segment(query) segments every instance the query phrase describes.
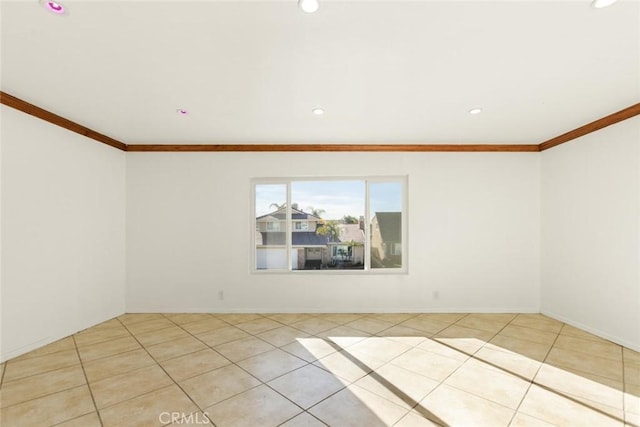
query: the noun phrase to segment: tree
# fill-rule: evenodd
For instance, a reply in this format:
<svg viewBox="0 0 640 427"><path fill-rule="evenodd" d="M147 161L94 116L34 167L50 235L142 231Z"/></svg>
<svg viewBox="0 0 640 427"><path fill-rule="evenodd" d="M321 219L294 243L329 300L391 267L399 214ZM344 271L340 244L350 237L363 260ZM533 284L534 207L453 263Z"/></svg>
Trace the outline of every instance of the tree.
<svg viewBox="0 0 640 427"><path fill-rule="evenodd" d="M338 225L336 221L325 221L321 226L316 229L316 233L324 236L328 236L330 242L336 241L339 233Z"/></svg>
<svg viewBox="0 0 640 427"><path fill-rule="evenodd" d="M347 224L358 224L359 222L359 221L356 217L349 215L344 215L343 220L344 223Z"/></svg>
<svg viewBox="0 0 640 427"><path fill-rule="evenodd" d="M270 207L273 207L277 210L281 209L286 207L286 202L281 204L275 203L270 204ZM295 209L299 209L298 207L298 203L292 203L292 208Z"/></svg>
<svg viewBox="0 0 640 427"><path fill-rule="evenodd" d="M309 206L308 209L312 215L316 217L321 218L321 215L326 212L324 209L320 209L320 208L317 209L312 206Z"/></svg>
<svg viewBox="0 0 640 427"><path fill-rule="evenodd" d="M350 241L345 243L348 245L349 258L350 257L353 255L353 248L356 247L364 246L364 244L353 240Z"/></svg>

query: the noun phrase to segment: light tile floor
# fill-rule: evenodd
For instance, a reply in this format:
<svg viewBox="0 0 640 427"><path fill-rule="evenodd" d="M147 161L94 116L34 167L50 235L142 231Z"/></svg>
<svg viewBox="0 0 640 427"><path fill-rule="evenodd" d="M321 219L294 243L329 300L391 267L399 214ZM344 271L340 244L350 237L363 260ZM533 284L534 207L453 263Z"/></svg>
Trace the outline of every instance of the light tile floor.
<svg viewBox="0 0 640 427"><path fill-rule="evenodd" d="M0 424L4 426L121 426L125 427L175 425L258 426L490 426L640 426L640 354L548 317L532 314L125 314L0 365Z"/></svg>

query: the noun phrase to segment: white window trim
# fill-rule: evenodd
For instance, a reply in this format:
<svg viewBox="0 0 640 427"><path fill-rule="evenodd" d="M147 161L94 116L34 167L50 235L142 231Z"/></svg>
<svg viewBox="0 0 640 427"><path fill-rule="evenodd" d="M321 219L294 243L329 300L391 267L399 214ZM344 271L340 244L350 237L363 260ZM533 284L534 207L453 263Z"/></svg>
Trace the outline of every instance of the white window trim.
<svg viewBox="0 0 640 427"><path fill-rule="evenodd" d="M294 220L296 221L292 221L294 224L294 231L308 231L309 229L308 222L306 221ZM305 225L305 227L302 226ZM298 227L299 225L299 229Z"/></svg>
<svg viewBox="0 0 640 427"><path fill-rule="evenodd" d="M286 186L286 227L287 269L256 269L256 237L255 232L250 234L249 266L251 274L316 274L325 275L330 274L349 275L408 274L408 225L409 221L408 208L408 176L338 176L288 177L250 178L250 223L249 230L255 230L255 201L257 185L273 185L278 184ZM295 270L291 268L291 250L293 249L292 240L293 221L291 217L291 183L299 181L365 181L365 243L364 248L365 268L361 270ZM387 183L390 182L398 182L402 184L402 247L402 268L371 268L370 229L371 215L369 203L369 188L371 183Z"/></svg>

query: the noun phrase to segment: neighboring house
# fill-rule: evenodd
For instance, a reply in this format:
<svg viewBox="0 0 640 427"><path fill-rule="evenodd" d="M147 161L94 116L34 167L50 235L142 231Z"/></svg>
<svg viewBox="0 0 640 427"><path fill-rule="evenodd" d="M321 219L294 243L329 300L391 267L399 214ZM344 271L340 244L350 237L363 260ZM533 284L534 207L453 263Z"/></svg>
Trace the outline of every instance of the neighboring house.
<svg viewBox="0 0 640 427"><path fill-rule="evenodd" d="M333 262L350 262L354 264L364 264L364 245L365 241L364 226L363 221L359 224L337 224L338 233L336 241L328 243L329 251Z"/></svg>
<svg viewBox="0 0 640 427"><path fill-rule="evenodd" d="M402 231L402 222L401 212L376 212L371 222L371 258L372 266L377 263L380 267L385 266L394 266L401 265Z"/></svg>
<svg viewBox="0 0 640 427"><path fill-rule="evenodd" d="M330 257L327 245L328 240L327 236L317 235L316 230L322 219L298 209L292 208L292 257L294 269L309 269L320 268L328 263ZM272 268L287 268L286 262L287 258L286 249L286 206L273 212L256 218L256 265L257 269Z"/></svg>

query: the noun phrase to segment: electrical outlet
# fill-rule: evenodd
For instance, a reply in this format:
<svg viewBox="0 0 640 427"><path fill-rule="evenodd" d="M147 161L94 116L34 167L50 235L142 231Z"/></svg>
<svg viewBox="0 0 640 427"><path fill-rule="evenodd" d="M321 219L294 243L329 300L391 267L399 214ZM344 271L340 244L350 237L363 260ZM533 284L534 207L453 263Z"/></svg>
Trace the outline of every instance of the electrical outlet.
<svg viewBox="0 0 640 427"><path fill-rule="evenodd" d="M439 291L435 290L432 295L434 300L440 299L439 298Z"/></svg>
<svg viewBox="0 0 640 427"><path fill-rule="evenodd" d="M218 299L220 300L224 300L224 291L222 290L221 289L218 293Z"/></svg>

